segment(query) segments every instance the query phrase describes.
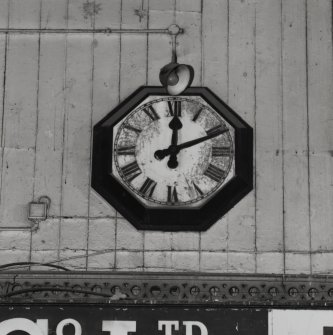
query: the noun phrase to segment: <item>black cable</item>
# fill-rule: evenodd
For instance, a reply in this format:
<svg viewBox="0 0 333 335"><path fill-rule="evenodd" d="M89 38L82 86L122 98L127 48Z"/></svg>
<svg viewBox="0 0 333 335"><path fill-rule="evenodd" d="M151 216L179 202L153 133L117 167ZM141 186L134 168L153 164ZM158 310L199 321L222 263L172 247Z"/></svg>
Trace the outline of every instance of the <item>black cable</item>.
<svg viewBox="0 0 333 335"><path fill-rule="evenodd" d="M57 265L48 263L30 262L17 262L15 263L9 263L2 265L0 265L0 270L5 269L9 267L17 266L30 265L36 265L41 266L50 267L66 271L70 271L70 270L64 267Z"/></svg>

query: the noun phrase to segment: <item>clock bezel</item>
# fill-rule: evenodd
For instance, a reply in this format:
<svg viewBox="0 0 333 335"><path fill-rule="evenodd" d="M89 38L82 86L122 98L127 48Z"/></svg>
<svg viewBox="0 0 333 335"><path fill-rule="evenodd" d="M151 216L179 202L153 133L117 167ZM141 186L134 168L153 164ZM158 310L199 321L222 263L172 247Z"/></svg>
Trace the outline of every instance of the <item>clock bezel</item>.
<svg viewBox="0 0 333 335"><path fill-rule="evenodd" d="M176 231L203 231L207 229L225 214L253 188L253 141L252 128L243 120L228 106L211 91L204 87L190 87L178 96L199 96L204 100L234 128L235 132L234 145L235 175L203 205L199 208L149 207L144 205L111 175L112 161L113 135L113 128L120 120L124 118L144 100L151 95L170 96L163 87L144 86L139 88L94 126L93 135L92 178L92 188L100 195L122 215L138 229L147 230Z"/></svg>

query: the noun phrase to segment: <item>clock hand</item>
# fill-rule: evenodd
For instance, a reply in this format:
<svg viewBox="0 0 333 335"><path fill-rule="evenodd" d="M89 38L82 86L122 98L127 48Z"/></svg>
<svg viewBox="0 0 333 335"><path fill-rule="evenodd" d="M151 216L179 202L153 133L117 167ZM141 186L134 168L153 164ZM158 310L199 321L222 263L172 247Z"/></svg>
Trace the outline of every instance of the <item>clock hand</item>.
<svg viewBox="0 0 333 335"><path fill-rule="evenodd" d="M185 142L181 144L176 146L178 150L182 150L183 149L188 148L195 145L205 141L212 138L216 137L228 131L228 129L226 128L222 129L222 128L218 130L213 132L210 134L193 140Z"/></svg>
<svg viewBox="0 0 333 335"><path fill-rule="evenodd" d="M169 124L169 128L172 129L172 135L171 142L171 146L176 146L178 142L178 130L182 128L182 124L180 120L179 119L178 114L175 110L175 114L174 116ZM167 164L169 168L176 168L178 165L177 156L177 152L170 154L170 156L169 160Z"/></svg>
<svg viewBox="0 0 333 335"><path fill-rule="evenodd" d="M158 150L154 153L154 157L159 160L161 160L165 157L169 155L171 155L178 154L180 150L190 147L205 141L212 138L216 137L228 131L228 129L227 128L223 129L222 128L216 131L215 131L208 135L189 141L183 143L175 146L171 145L169 148L162 150Z"/></svg>

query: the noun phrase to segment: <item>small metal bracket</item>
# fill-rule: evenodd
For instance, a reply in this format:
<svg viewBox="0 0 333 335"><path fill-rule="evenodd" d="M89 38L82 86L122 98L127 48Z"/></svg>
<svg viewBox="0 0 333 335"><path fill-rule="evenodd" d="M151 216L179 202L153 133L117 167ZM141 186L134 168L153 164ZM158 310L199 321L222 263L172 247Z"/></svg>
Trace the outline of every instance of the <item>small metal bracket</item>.
<svg viewBox="0 0 333 335"><path fill-rule="evenodd" d="M29 207L28 220L32 221L34 225L30 228L33 230L37 230L39 227L39 223L40 221L44 221L47 219L48 213L49 208L51 203L51 199L47 196L42 196L36 201L34 201L29 203Z"/></svg>
<svg viewBox="0 0 333 335"><path fill-rule="evenodd" d="M185 31L176 24L173 24L168 27L168 33L171 35L176 35L181 34Z"/></svg>

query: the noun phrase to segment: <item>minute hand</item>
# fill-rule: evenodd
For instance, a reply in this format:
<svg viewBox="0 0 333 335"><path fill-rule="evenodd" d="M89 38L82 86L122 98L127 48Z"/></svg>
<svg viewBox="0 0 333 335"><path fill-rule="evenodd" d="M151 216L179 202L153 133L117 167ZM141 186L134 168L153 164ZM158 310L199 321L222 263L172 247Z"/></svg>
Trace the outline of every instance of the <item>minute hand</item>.
<svg viewBox="0 0 333 335"><path fill-rule="evenodd" d="M193 140L185 142L176 146L177 149L180 150L185 149L205 141L212 138L216 137L228 131L228 129L226 128L214 132L210 134Z"/></svg>
<svg viewBox="0 0 333 335"><path fill-rule="evenodd" d="M176 155L178 154L180 150L190 147L205 141L212 138L216 137L228 131L227 127L226 129L217 130L206 136L201 137L178 145L172 145L168 148L163 150L158 150L154 153L154 157L159 160L163 160L166 156L171 155Z"/></svg>

